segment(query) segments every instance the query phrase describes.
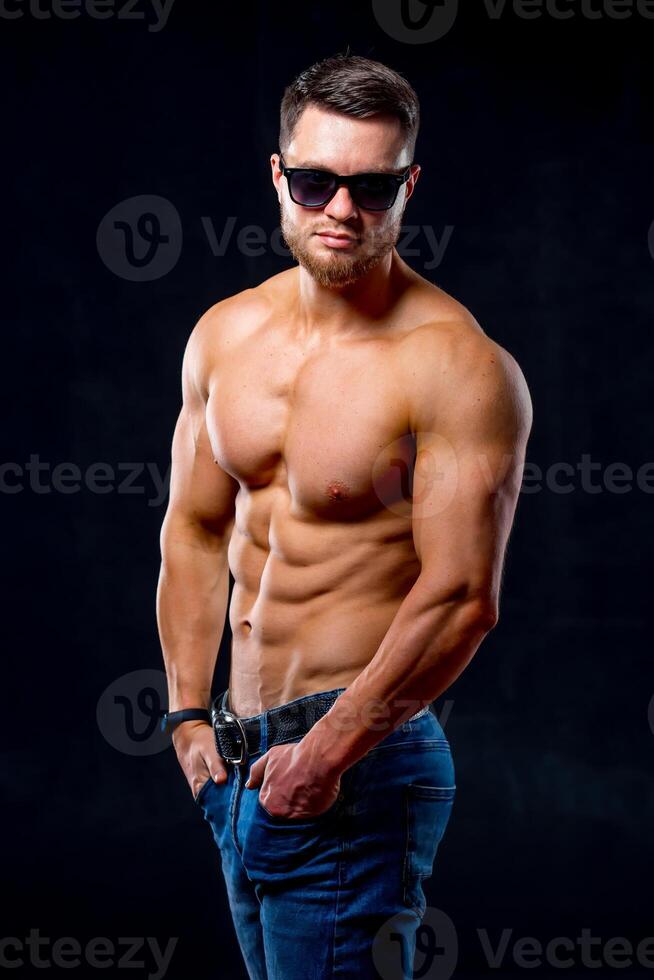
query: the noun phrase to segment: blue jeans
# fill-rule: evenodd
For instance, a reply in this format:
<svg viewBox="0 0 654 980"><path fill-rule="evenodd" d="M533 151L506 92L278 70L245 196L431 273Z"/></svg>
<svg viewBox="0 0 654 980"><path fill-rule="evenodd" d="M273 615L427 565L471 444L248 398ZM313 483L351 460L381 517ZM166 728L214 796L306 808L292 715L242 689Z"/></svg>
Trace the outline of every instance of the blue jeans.
<svg viewBox="0 0 654 980"><path fill-rule="evenodd" d="M308 820L271 816L259 802L259 789L243 789L252 763L267 750L266 719L270 712L261 713L261 749L242 766L227 764L228 780L219 786L209 779L196 796L218 847L235 931L251 980L374 980L391 977L401 980L412 977L416 932L427 907L422 882L431 875L437 848L446 828L455 795L454 768L449 744L434 713L428 708L419 718L407 721L382 739L341 776L341 795L326 812Z"/></svg>

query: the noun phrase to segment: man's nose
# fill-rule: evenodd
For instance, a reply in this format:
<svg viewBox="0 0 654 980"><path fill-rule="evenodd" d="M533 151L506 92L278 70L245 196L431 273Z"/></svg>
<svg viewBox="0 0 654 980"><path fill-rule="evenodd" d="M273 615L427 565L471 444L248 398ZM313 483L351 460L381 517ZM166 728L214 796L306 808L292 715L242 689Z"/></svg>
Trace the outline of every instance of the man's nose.
<svg viewBox="0 0 654 980"><path fill-rule="evenodd" d="M347 186L341 185L334 196L324 208L324 213L340 221L344 221L357 215L357 208L351 196Z"/></svg>

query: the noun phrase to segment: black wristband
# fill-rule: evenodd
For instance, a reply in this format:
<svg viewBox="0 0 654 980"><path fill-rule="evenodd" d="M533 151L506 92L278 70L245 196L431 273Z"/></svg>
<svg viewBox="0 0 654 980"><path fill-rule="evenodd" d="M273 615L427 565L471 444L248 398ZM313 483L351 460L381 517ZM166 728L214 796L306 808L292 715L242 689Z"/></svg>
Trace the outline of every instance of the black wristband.
<svg viewBox="0 0 654 980"><path fill-rule="evenodd" d="M207 708L188 708L177 711L168 713L164 713L161 725L161 731L165 732L172 729L182 722L194 720L202 720L211 723L211 715Z"/></svg>

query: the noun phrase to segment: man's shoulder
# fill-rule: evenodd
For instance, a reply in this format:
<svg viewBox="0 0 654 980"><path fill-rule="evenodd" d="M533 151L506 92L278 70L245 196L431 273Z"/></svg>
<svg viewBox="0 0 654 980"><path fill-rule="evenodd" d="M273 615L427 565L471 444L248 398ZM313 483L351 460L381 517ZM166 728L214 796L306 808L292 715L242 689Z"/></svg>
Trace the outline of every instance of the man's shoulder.
<svg viewBox="0 0 654 980"><path fill-rule="evenodd" d="M401 347L406 360L417 365L433 366L437 363L442 364L453 358L464 359L482 351L496 346L494 341L487 335L473 315L463 304L438 287L425 283L411 296L410 311L401 334Z"/></svg>
<svg viewBox="0 0 654 980"><path fill-rule="evenodd" d="M200 356L204 353L225 351L239 344L260 329L282 305L291 284L290 280L294 270L290 269L269 278L256 286L247 288L220 300L207 309L200 317L194 327L189 338L189 346L195 349Z"/></svg>
<svg viewBox="0 0 654 980"><path fill-rule="evenodd" d="M404 333L402 343L408 362L424 366L428 370L438 365L442 369L463 371L487 358L498 359L509 368L512 364L519 370L517 363L509 352L486 333L472 313L460 302L438 287L429 284L429 288L422 288L416 300L410 326Z"/></svg>
<svg viewBox="0 0 654 980"><path fill-rule="evenodd" d="M475 402L481 411L486 406L508 399L521 402L527 415L531 410L527 383L519 364L509 351L486 333L469 310L454 298L434 287L438 291L426 297L420 316L402 338L401 357L414 410L420 405L444 406Z"/></svg>
<svg viewBox="0 0 654 980"><path fill-rule="evenodd" d="M255 287L247 288L216 302L201 315L188 336L184 356L184 369L194 380L195 385L205 400L208 396L211 377L217 365L259 331L270 321L282 304L284 295L290 288L289 275L293 270L286 271L271 277Z"/></svg>

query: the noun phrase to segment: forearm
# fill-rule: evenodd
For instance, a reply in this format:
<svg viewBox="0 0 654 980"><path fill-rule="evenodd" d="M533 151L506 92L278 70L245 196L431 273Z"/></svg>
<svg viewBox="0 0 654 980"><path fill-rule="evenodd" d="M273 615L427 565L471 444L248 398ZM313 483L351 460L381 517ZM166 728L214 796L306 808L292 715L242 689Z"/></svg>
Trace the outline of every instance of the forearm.
<svg viewBox="0 0 654 980"><path fill-rule="evenodd" d="M464 670L493 624L486 607L478 598L435 602L434 592L420 576L402 603L373 659L338 699L328 713L316 723L303 740L303 749L316 768L342 773L409 717L443 693Z"/></svg>
<svg viewBox="0 0 654 980"><path fill-rule="evenodd" d="M157 592L157 619L168 683L169 710L173 711L188 707L209 707L213 674L226 618L229 588L229 572L227 560L227 541L219 537L178 528L162 534L162 562Z"/></svg>

